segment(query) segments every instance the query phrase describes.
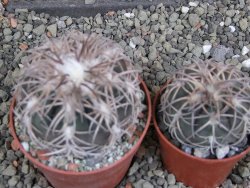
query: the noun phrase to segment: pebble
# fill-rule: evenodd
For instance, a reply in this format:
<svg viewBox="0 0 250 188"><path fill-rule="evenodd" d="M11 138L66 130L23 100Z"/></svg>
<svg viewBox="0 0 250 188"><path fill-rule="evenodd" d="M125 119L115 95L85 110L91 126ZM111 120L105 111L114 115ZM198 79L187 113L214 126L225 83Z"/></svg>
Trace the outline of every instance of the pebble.
<svg viewBox="0 0 250 188"><path fill-rule="evenodd" d="M199 25L200 19L199 15L195 14L189 14L188 20L190 25L193 27L197 26L198 23Z"/></svg>
<svg viewBox="0 0 250 188"><path fill-rule="evenodd" d="M13 35L13 39L16 40L20 39L21 37L21 33L22 32L18 31Z"/></svg>
<svg viewBox="0 0 250 188"><path fill-rule="evenodd" d="M225 13L225 15L229 17L233 17L235 14L236 13L235 10L227 10Z"/></svg>
<svg viewBox="0 0 250 188"><path fill-rule="evenodd" d="M141 21L146 21L148 18L146 11L142 10L140 10L138 15L138 19Z"/></svg>
<svg viewBox="0 0 250 188"><path fill-rule="evenodd" d="M10 28L5 28L3 31L4 36L7 36L12 34L12 32Z"/></svg>
<svg viewBox="0 0 250 188"><path fill-rule="evenodd" d="M227 179L224 183L223 181L222 187L225 188L233 188L233 185L231 180L229 179Z"/></svg>
<svg viewBox="0 0 250 188"><path fill-rule="evenodd" d="M29 144L26 142L22 142L21 144L25 151L29 151Z"/></svg>
<svg viewBox="0 0 250 188"><path fill-rule="evenodd" d="M22 167L21 169L22 173L27 174L29 173L29 165L25 163L24 164L23 162Z"/></svg>
<svg viewBox="0 0 250 188"><path fill-rule="evenodd" d="M230 17L226 17L224 24L225 26L229 26L232 22L232 19Z"/></svg>
<svg viewBox="0 0 250 188"><path fill-rule="evenodd" d="M201 55L203 51L203 48L199 46L195 46L192 51L193 55L199 58Z"/></svg>
<svg viewBox="0 0 250 188"><path fill-rule="evenodd" d="M205 54L209 52L211 50L212 46L211 44L206 44L208 45L203 45L203 53Z"/></svg>
<svg viewBox="0 0 250 188"><path fill-rule="evenodd" d="M143 184L147 181L143 179L141 179L139 180L133 184L134 188L142 188Z"/></svg>
<svg viewBox="0 0 250 188"><path fill-rule="evenodd" d="M225 24L225 22L223 21L218 24L223 27Z"/></svg>
<svg viewBox="0 0 250 188"><path fill-rule="evenodd" d="M125 13L124 16L128 18L134 18L135 17L134 13L133 13L127 12L129 13Z"/></svg>
<svg viewBox="0 0 250 188"><path fill-rule="evenodd" d="M156 176L163 177L164 172L161 170L154 170L153 172Z"/></svg>
<svg viewBox="0 0 250 188"><path fill-rule="evenodd" d="M193 7L197 7L198 6L198 2L194 1L196 2L189 2L189 6Z"/></svg>
<svg viewBox="0 0 250 188"><path fill-rule="evenodd" d="M130 176L137 172L139 168L139 165L136 161L130 168L128 172L129 177Z"/></svg>
<svg viewBox="0 0 250 188"><path fill-rule="evenodd" d="M179 14L175 12L171 14L169 18L169 21L172 22L177 22L175 21L179 18Z"/></svg>
<svg viewBox="0 0 250 188"><path fill-rule="evenodd" d="M182 5L181 11L184 15L185 14L189 12L189 7L183 6Z"/></svg>
<svg viewBox="0 0 250 188"><path fill-rule="evenodd" d="M240 166L238 167L239 175L244 178L246 177L250 177L250 172L249 168L242 166Z"/></svg>
<svg viewBox="0 0 250 188"><path fill-rule="evenodd" d="M7 101L7 100L9 97L7 92L1 89L0 90L0 100L5 101L3 102Z"/></svg>
<svg viewBox="0 0 250 188"><path fill-rule="evenodd" d="M194 156L201 158L207 158L210 154L210 150L205 148L195 148L194 151Z"/></svg>
<svg viewBox="0 0 250 188"><path fill-rule="evenodd" d="M28 9L24 8L17 8L19 9L15 9L15 12L16 14L21 13L28 13Z"/></svg>
<svg viewBox="0 0 250 188"><path fill-rule="evenodd" d="M19 176L13 176L8 180L8 185L11 187L17 186L15 185L19 182L20 178Z"/></svg>
<svg viewBox="0 0 250 188"><path fill-rule="evenodd" d="M227 58L225 57L228 52L230 49L222 45L217 45L219 46L216 46L213 50L212 56L215 61L221 62L225 60Z"/></svg>
<svg viewBox="0 0 250 188"><path fill-rule="evenodd" d="M238 175L234 174L232 174L230 175L230 179L231 179L233 183L238 184L242 184L243 183L243 179Z"/></svg>
<svg viewBox="0 0 250 188"><path fill-rule="evenodd" d="M153 21L157 21L159 17L160 16L156 13L155 13L151 15L150 19L153 23Z"/></svg>
<svg viewBox="0 0 250 188"><path fill-rule="evenodd" d="M15 167L13 165L9 165L7 168L2 171L2 175L9 176L14 176L15 175L17 171Z"/></svg>
<svg viewBox="0 0 250 188"><path fill-rule="evenodd" d="M60 20L57 22L58 29L61 29L66 28L66 25L64 21Z"/></svg>
<svg viewBox="0 0 250 188"><path fill-rule="evenodd" d="M156 78L158 81L162 81L166 76L166 73L162 71L156 73Z"/></svg>
<svg viewBox="0 0 250 188"><path fill-rule="evenodd" d="M170 185L174 185L176 183L176 179L174 175L172 174L168 174L167 179L168 184Z"/></svg>
<svg viewBox="0 0 250 188"><path fill-rule="evenodd" d="M148 56L149 60L153 61L156 60L157 56L157 49L154 47L150 47L149 50L149 55Z"/></svg>
<svg viewBox="0 0 250 188"><path fill-rule="evenodd" d="M153 186L150 182L147 181L142 184L142 188L154 188L154 184Z"/></svg>
<svg viewBox="0 0 250 188"><path fill-rule="evenodd" d="M247 46L244 46L242 49L242 54L243 56L247 54L248 54L248 53L250 50Z"/></svg>
<svg viewBox="0 0 250 188"><path fill-rule="evenodd" d="M179 188L179 186L177 185L170 185L166 188Z"/></svg>
<svg viewBox="0 0 250 188"><path fill-rule="evenodd" d="M242 63L242 66L248 69L250 68L250 58L246 60L245 59Z"/></svg>
<svg viewBox="0 0 250 188"><path fill-rule="evenodd" d="M231 33L235 32L236 28L233 26L229 26L230 30L230 32L233 32Z"/></svg>
<svg viewBox="0 0 250 188"><path fill-rule="evenodd" d="M69 26L73 23L73 21L71 17L69 17L66 21L66 25Z"/></svg>
<svg viewBox="0 0 250 188"><path fill-rule="evenodd" d="M41 24L41 25L33 29L33 33L38 36L42 35L43 34L44 34L46 28L44 24Z"/></svg>
<svg viewBox="0 0 250 188"><path fill-rule="evenodd" d="M246 18L242 19L239 21L239 23L240 27L242 31L246 31L248 27L248 19Z"/></svg>
<svg viewBox="0 0 250 188"><path fill-rule="evenodd" d="M47 29L51 34L54 38L55 37L57 36L57 24L51 24L53 25L49 25L47 28Z"/></svg>
<svg viewBox="0 0 250 188"><path fill-rule="evenodd" d="M136 44L133 44L135 43L131 40L130 39L129 46L134 49L135 47L136 49Z"/></svg>
<svg viewBox="0 0 250 188"><path fill-rule="evenodd" d="M29 33L33 30L33 25L29 24L25 24L23 28L23 31Z"/></svg>
<svg viewBox="0 0 250 188"><path fill-rule="evenodd" d="M204 14L205 12L205 11L202 7L198 7L195 9L195 13L200 16Z"/></svg>
<svg viewBox="0 0 250 188"><path fill-rule="evenodd" d="M222 159L228 154L230 149L229 146L223 146L225 147L220 147L216 148L216 155L217 159Z"/></svg>
<svg viewBox="0 0 250 188"><path fill-rule="evenodd" d="M165 179L161 177L158 177L156 183L161 186L164 185L165 181Z"/></svg>

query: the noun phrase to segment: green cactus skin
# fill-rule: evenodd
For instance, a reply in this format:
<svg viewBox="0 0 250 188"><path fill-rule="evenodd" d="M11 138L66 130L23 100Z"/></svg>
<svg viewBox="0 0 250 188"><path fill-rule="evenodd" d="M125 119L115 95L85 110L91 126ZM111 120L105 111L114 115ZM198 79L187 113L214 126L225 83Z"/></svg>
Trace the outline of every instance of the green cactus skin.
<svg viewBox="0 0 250 188"><path fill-rule="evenodd" d="M42 149L48 151L47 155L62 155L70 157L82 158L89 157L101 157L118 141L125 135L131 136L136 128L136 124L138 121L138 114L143 110L142 99L144 92L140 90L138 76L139 71L135 70L129 58L125 56L120 46L111 40L95 34L84 34L74 31L63 36L59 39L54 39L47 42L41 46L32 50L23 69L23 73L18 82L15 88L16 103L15 114L22 127L22 134L27 135L34 146L38 149Z"/></svg>
<svg viewBox="0 0 250 188"><path fill-rule="evenodd" d="M212 150L216 148L226 146L238 146L248 136L250 129L250 114L249 110L250 106L250 78L248 77L234 66L221 63L217 63L210 60L205 61L197 61L178 71L172 76L170 83L163 92L160 100L159 111L162 116L163 129L167 130L174 139L176 139L181 143L192 147L209 148Z"/></svg>

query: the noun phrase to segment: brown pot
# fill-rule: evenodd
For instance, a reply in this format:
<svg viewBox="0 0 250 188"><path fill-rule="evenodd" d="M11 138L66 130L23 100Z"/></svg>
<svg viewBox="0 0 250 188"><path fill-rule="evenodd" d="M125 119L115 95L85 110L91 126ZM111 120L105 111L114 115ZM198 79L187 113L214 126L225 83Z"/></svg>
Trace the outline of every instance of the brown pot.
<svg viewBox="0 0 250 188"><path fill-rule="evenodd" d="M26 152L22 146L17 136L15 131L14 120L14 115L13 111L15 104L15 99L13 99L11 104L10 111L10 116L9 127L12 135L18 146L17 146L25 156L27 158L41 171L52 185L56 188L110 188L114 187L119 184L119 183L125 175L129 167L133 157L139 148L142 142L143 138L144 138L149 127L152 111L150 96L150 94L145 83L141 79L141 86L144 91L146 95L146 100L148 109L147 112L147 120L145 128L141 135L139 140L133 148L124 155L121 159L106 167L97 170L86 172L80 172L66 171L53 168L45 165L40 162L36 159L32 157L30 153Z"/></svg>
<svg viewBox="0 0 250 188"><path fill-rule="evenodd" d="M194 188L214 188L218 186L223 183L226 178L239 160L243 158L250 151L250 147L243 152L235 156L219 160L217 159L204 159L193 156L186 153L181 150L171 143L163 134L159 128L156 118L156 113L157 105L159 102L160 96L164 91L168 83L166 83L155 96L153 104L153 120L156 131L159 139L160 145L161 156L164 164L164 166L167 170L175 175L177 180L183 182L187 186L191 186Z"/></svg>

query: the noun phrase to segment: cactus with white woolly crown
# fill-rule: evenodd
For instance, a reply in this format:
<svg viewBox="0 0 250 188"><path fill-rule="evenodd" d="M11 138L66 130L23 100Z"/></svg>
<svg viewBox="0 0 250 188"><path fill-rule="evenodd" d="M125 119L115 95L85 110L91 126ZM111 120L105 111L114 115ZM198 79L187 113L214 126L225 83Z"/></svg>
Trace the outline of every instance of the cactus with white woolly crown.
<svg viewBox="0 0 250 188"><path fill-rule="evenodd" d="M79 158L103 156L116 142L121 140L124 135L132 136L138 122L138 115L143 109L142 99L144 94L140 87L140 83L138 79L138 70L135 70L129 58L125 56L120 46L111 40L95 34L84 34L74 31L58 39L54 39L47 42L41 46L32 50L27 60L21 76L15 89L16 104L15 109L15 114L21 126L21 134L28 136L33 146L39 149L48 151L47 155L62 155Z"/></svg>
<svg viewBox="0 0 250 188"><path fill-rule="evenodd" d="M168 131L172 137L178 140L181 144L193 147L206 148L210 148L212 152L216 148L227 146L240 146L250 131L250 78L244 74L234 66L221 63L217 63L210 60L205 61L199 61L189 65L178 71L172 76L171 81L162 94L160 101L160 112L162 115L162 128Z"/></svg>

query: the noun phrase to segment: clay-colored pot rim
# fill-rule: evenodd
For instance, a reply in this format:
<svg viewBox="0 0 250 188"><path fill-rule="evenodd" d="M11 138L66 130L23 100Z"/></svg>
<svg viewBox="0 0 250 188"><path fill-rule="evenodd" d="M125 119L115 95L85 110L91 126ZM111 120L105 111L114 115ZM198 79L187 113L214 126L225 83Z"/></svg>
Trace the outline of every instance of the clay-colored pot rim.
<svg viewBox="0 0 250 188"><path fill-rule="evenodd" d="M115 167L116 166L122 163L131 155L136 152L136 148L139 148L146 134L149 127L151 121L152 111L152 106L150 97L150 93L144 81L139 77L140 83L142 88L145 93L147 106L147 119L145 127L139 139L135 145L120 159L109 165L105 167L91 171L76 172L72 171L68 171L62 170L48 166L40 162L35 158L31 156L30 152L25 151L18 138L15 130L14 121L14 115L15 97L12 99L10 108L9 119L9 126L11 134L12 135L14 139L19 145L19 149L25 156L27 158L35 165L39 167L55 173L63 174L68 175L82 176L83 175L90 175L104 172Z"/></svg>
<svg viewBox="0 0 250 188"><path fill-rule="evenodd" d="M238 154L231 157L226 158L222 159L210 159L200 158L186 153L171 143L164 135L160 129L157 122L156 118L156 114L157 110L158 100L160 96L164 91L168 85L169 84L170 84L172 80L168 80L160 89L156 94L153 101L153 109L152 107L153 113L152 117L153 119L153 123L157 133L159 135L160 139L162 139L164 143L168 145L178 153L184 156L193 160L201 161L205 163L211 164L212 163L226 163L232 160L234 160L240 157L242 157L246 155L246 154L250 152L250 146L242 152Z"/></svg>

